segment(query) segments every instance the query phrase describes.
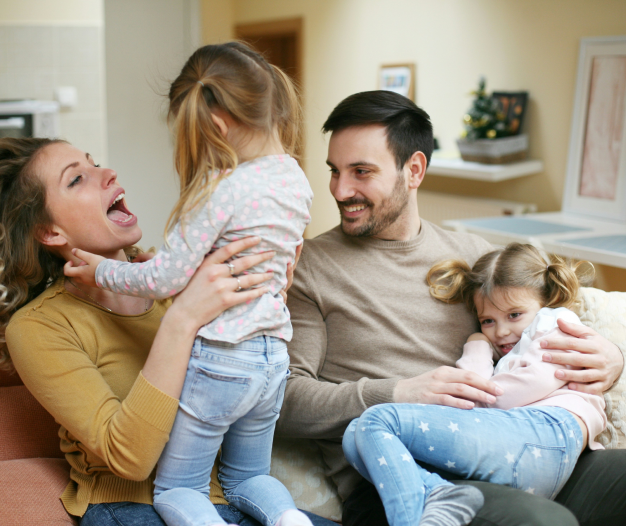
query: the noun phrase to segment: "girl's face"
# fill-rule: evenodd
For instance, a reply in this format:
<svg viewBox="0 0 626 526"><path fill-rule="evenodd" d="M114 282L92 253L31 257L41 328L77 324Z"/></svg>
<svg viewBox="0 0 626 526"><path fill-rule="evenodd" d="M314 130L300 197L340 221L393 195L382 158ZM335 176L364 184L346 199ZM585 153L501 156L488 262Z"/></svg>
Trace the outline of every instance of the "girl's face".
<svg viewBox="0 0 626 526"><path fill-rule="evenodd" d="M107 257L116 257L122 248L135 244L141 237L141 231L137 223L137 219L126 207L123 195L124 191L117 181L117 175L115 171L97 166L90 155L66 143L56 143L45 147L36 160L35 170L46 187L46 205L54 223L43 236L43 242L67 259L72 248L78 248Z"/></svg>
<svg viewBox="0 0 626 526"><path fill-rule="evenodd" d="M507 354L521 338L522 332L529 326L536 315L542 307L535 294L527 289L516 288L507 290L505 295L502 290L496 290L491 300L482 296L478 292L474 297L474 302L476 306L482 333L486 336L501 355Z"/></svg>

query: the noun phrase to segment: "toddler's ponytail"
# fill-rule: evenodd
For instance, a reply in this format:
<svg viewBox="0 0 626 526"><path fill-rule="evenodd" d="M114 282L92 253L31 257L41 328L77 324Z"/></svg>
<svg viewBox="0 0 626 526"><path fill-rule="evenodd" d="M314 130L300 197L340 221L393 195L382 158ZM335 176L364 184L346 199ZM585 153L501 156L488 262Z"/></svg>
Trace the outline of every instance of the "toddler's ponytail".
<svg viewBox="0 0 626 526"><path fill-rule="evenodd" d="M468 285L470 284L469 275L471 271L470 267L465 261L450 259L435 264L429 271L426 279L429 286L431 296L441 301L452 304L468 301Z"/></svg>
<svg viewBox="0 0 626 526"><path fill-rule="evenodd" d="M571 308L576 304L580 286L587 286L592 283L595 272L591 263L584 261L574 263L565 260L557 256L552 256L550 264L547 265L545 272L545 289L546 307L562 307Z"/></svg>

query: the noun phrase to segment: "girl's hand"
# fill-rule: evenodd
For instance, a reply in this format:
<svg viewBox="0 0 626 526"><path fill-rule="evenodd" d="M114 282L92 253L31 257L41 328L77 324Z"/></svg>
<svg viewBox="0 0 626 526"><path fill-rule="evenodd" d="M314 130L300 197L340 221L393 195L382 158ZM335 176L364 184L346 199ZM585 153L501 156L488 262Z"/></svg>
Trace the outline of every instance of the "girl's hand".
<svg viewBox="0 0 626 526"><path fill-rule="evenodd" d="M265 286L252 288L272 278L272 272L242 275L242 273L252 267L270 259L275 255L274 251L237 258L231 261L234 267L232 275L229 266L224 263L240 252L260 243L260 237L251 237L233 242L207 256L183 291L176 297L173 305L168 311L168 315L178 315L182 323L192 324L194 331L213 320L224 311L238 304L255 299L268 292L269 288ZM240 283L242 290L237 292Z"/></svg>
<svg viewBox="0 0 626 526"><path fill-rule="evenodd" d="M614 344L589 327L573 324L558 318L559 329L572 336L571 338L555 337L541 341L541 346L546 349L570 350L579 351L574 353L552 353L546 352L543 356L544 361L566 366L568 365L583 368L579 370L564 369L555 371L555 376L560 379L569 382L569 389L599 395L610 388L620 375L624 365L624 359L619 348Z"/></svg>
<svg viewBox="0 0 626 526"><path fill-rule="evenodd" d="M64 273L65 275L82 284L93 287L97 286L95 278L96 270L99 263L106 258L78 249L73 249L72 253L79 261L76 263L70 259L64 266Z"/></svg>

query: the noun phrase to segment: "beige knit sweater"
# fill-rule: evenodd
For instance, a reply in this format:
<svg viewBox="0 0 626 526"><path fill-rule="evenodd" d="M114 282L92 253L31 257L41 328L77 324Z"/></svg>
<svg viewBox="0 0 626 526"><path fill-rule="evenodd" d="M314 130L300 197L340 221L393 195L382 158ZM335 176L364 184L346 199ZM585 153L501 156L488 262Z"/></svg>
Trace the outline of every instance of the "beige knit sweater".
<svg viewBox="0 0 626 526"><path fill-rule="evenodd" d="M90 503L129 501L152 504L154 468L169 435L179 403L149 383L140 373L166 309L165 305L157 303L146 313L130 316L108 312L67 292L61 280L16 313L11 319L6 332L7 343L13 362L25 385L60 425L60 445L71 467L71 480L61 498L66 510L73 515L82 516ZM226 504L214 467L211 485L211 501L217 504Z"/></svg>
<svg viewBox="0 0 626 526"><path fill-rule="evenodd" d="M340 495L345 499L358 481L358 475L345 461L341 447L342 434L350 421L372 405L390 402L398 379L416 376L443 365L454 367L469 334L478 330L477 320L462 304L447 305L431 297L424 277L435 262L450 258L462 258L472 265L478 257L492 248L487 242L476 236L445 231L422 219L419 235L410 241L389 241L345 236L338 227L310 241L306 241L288 301L295 335L289 346L292 373L287 384L285 399L277 432L285 436L317 439L331 475L338 486Z"/></svg>

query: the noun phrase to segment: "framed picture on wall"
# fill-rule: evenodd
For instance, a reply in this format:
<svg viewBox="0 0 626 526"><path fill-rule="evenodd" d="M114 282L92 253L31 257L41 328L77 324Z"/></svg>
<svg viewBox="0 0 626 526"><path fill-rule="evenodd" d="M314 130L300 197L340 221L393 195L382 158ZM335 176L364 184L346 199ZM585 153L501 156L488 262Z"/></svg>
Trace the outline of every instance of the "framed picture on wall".
<svg viewBox="0 0 626 526"><path fill-rule="evenodd" d="M415 102L415 64L411 63L406 63L402 64L391 64L381 66L379 76L378 89L392 91L402 95Z"/></svg>
<svg viewBox="0 0 626 526"><path fill-rule="evenodd" d="M570 141L563 211L626 222L626 36L612 37L585 38L581 40L575 100Z"/></svg>

